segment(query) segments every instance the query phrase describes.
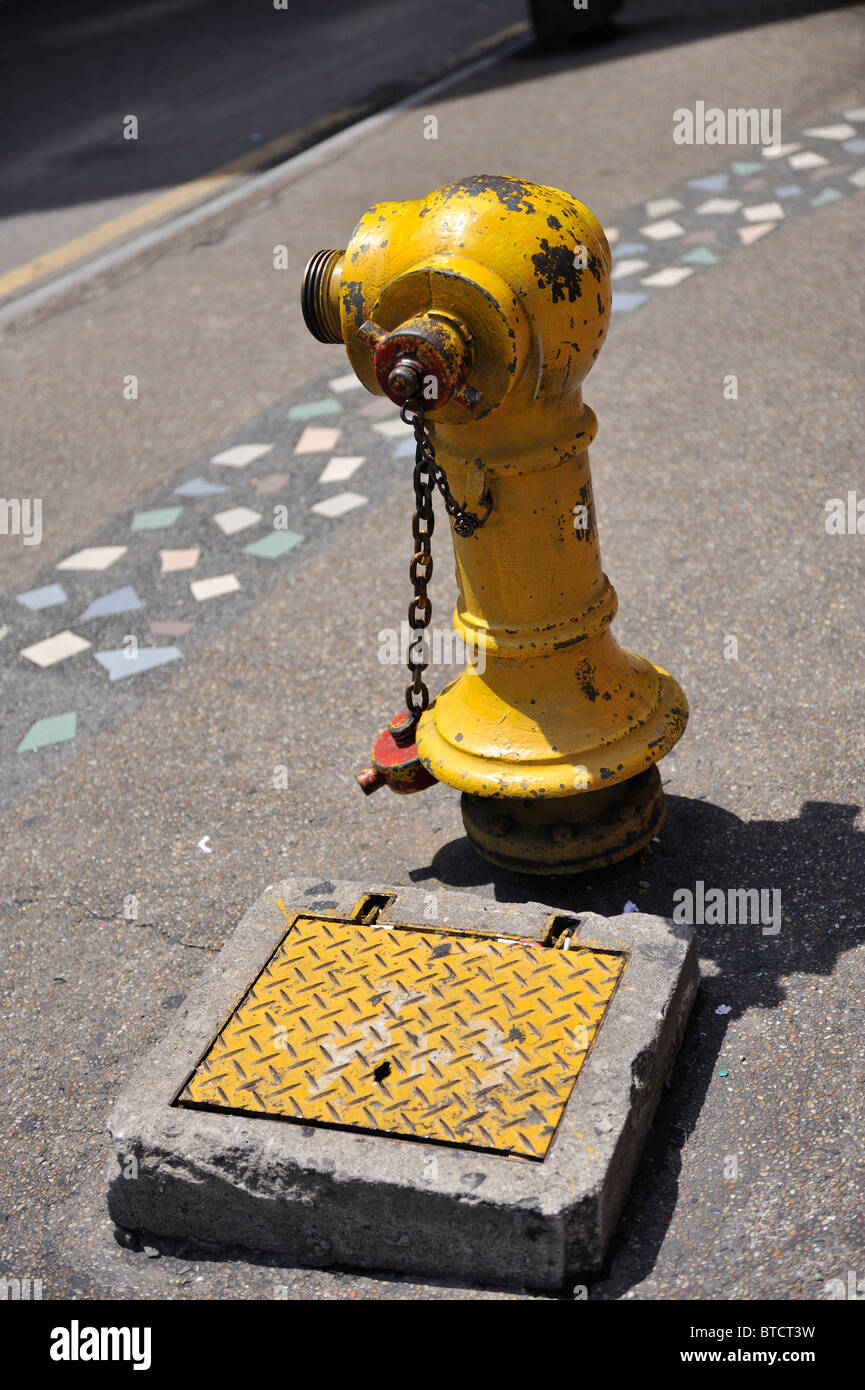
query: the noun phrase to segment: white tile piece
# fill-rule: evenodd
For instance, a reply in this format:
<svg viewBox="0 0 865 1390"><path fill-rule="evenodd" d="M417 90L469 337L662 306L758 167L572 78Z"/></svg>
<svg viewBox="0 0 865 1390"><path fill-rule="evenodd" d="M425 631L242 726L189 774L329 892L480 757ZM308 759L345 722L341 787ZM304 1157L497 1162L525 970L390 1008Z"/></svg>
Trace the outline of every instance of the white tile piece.
<svg viewBox="0 0 865 1390"><path fill-rule="evenodd" d="M302 433L294 451L295 454L304 454L318 452L330 451L335 448L341 432L339 428L333 428L317 426L307 426Z"/></svg>
<svg viewBox="0 0 865 1390"><path fill-rule="evenodd" d="M86 548L68 557L57 564L56 568L61 570L78 571L103 571L107 569L126 553L127 546L106 546Z"/></svg>
<svg viewBox="0 0 865 1390"><path fill-rule="evenodd" d="M767 146L763 148L763 158L770 159L785 157L801 149L801 142L783 144L778 146Z"/></svg>
<svg viewBox="0 0 865 1390"><path fill-rule="evenodd" d="M852 121L865 121L865 107L861 107L849 110L848 110L843 113L846 119Z"/></svg>
<svg viewBox="0 0 865 1390"><path fill-rule="evenodd" d="M776 201L744 208L743 215L748 222L755 223L762 223L768 221L784 219L785 215L784 209L780 203Z"/></svg>
<svg viewBox="0 0 865 1390"><path fill-rule="evenodd" d="M241 587L235 573L222 575L190 582L190 589L196 600L203 601L238 591Z"/></svg>
<svg viewBox="0 0 865 1390"><path fill-rule="evenodd" d="M319 482L325 484L347 481L362 465L365 461L365 456L334 456L329 461L319 478Z"/></svg>
<svg viewBox="0 0 865 1390"><path fill-rule="evenodd" d="M9 631L8 625L3 625L0 629L0 642L5 638Z"/></svg>
<svg viewBox="0 0 865 1390"><path fill-rule="evenodd" d="M673 219L668 219L652 223L640 229L641 234L647 236L656 241L670 239L684 234L685 229Z"/></svg>
<svg viewBox="0 0 865 1390"><path fill-rule="evenodd" d="M849 176L849 182L858 187L865 187L865 166Z"/></svg>
<svg viewBox="0 0 865 1390"><path fill-rule="evenodd" d="M758 224L754 224L738 228L738 234L740 239L744 245L750 245L769 232L775 229L779 224L775 221Z"/></svg>
<svg viewBox="0 0 865 1390"><path fill-rule="evenodd" d="M825 165L828 161L825 157L815 152L806 150L791 156L788 161L791 168L798 170L814 168Z"/></svg>
<svg viewBox="0 0 865 1390"><path fill-rule="evenodd" d="M42 668L47 667L89 648L92 644L69 630L65 630L49 638L44 639L21 650L20 655Z"/></svg>
<svg viewBox="0 0 865 1390"><path fill-rule="evenodd" d="M362 387L362 383L358 379L352 372L334 379L328 383L331 390L337 393L341 393Z"/></svg>
<svg viewBox="0 0 865 1390"><path fill-rule="evenodd" d="M246 444L232 447L211 458L211 463L225 465L233 467L244 467L268 453L274 448L274 444Z"/></svg>
<svg viewBox="0 0 865 1390"><path fill-rule="evenodd" d="M663 217L670 213L680 210L682 206L681 202L672 196L647 201L645 207L646 215L652 219Z"/></svg>
<svg viewBox="0 0 865 1390"><path fill-rule="evenodd" d="M612 246L614 244L618 241L620 233L618 228L613 227L605 229L605 233L608 244Z"/></svg>
<svg viewBox="0 0 865 1390"><path fill-rule="evenodd" d="M803 132L805 136L840 141L854 137L857 133L855 127L849 124L841 123L839 124L807 129Z"/></svg>
<svg viewBox="0 0 865 1390"><path fill-rule="evenodd" d="M678 267L667 267L648 277L643 278L640 283L654 287L667 288L676 285L694 273L694 267L680 266Z"/></svg>
<svg viewBox="0 0 865 1390"><path fill-rule="evenodd" d="M262 520L262 514L246 506L237 506L215 514L212 519L224 534L229 536L255 525Z"/></svg>
<svg viewBox="0 0 865 1390"><path fill-rule="evenodd" d="M741 206L741 200L721 197L713 197L704 202L696 208L696 212L701 215L730 214L738 210Z"/></svg>
<svg viewBox="0 0 865 1390"><path fill-rule="evenodd" d="M343 515L349 511L366 504L367 498L351 491L347 491L325 500L313 504L311 511L331 519Z"/></svg>
<svg viewBox="0 0 865 1390"><path fill-rule="evenodd" d="M613 263L611 275L611 280L614 282L641 271L649 268L650 262L644 260L623 258L625 259Z"/></svg>

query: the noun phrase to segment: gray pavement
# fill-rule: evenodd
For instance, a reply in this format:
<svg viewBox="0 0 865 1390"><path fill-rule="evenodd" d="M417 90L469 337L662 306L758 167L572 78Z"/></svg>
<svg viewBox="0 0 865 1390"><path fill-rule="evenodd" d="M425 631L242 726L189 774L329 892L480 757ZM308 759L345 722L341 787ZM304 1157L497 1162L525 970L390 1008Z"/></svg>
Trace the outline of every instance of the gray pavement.
<svg viewBox="0 0 865 1390"><path fill-rule="evenodd" d="M329 523L308 508L335 490L318 482L329 454L293 455L301 429L331 419L285 420L292 406L324 400L347 367L342 349L313 345L299 320L295 290L307 254L343 239L371 201L419 194L454 176L486 169L566 186L630 239L639 204L672 196L698 218L683 188L760 153L674 145L672 109L695 101L782 108L785 134L813 151L821 138L802 135L861 108L862 7L649 47L626 40L598 55L518 56L441 96L438 141L422 139L422 110L408 111L293 178L256 213L212 227L202 240L0 340L0 377L15 409L6 425L4 494L44 498L44 540L34 547L3 536L3 754L30 764L5 782L1 882L6 1141L1 1249L6 1274L44 1278L46 1297L492 1298L505 1293L163 1253L159 1259L115 1245L104 1210L105 1119L112 1100L243 912L268 883L292 873L466 889L499 899L620 913L625 903L670 916L675 890L696 885L780 890L783 920L777 937L752 926L699 926L703 993L603 1275L589 1286L592 1299L816 1299L830 1280L863 1268L861 650L862 537L826 535L824 503L862 485L861 194L838 147L826 159L845 168L806 186L808 207L750 245L719 231L718 262L620 312L585 391L601 423L592 463L605 566L620 595L617 637L675 672L692 701L688 734L662 766L670 811L661 842L636 865L547 888L488 869L464 843L456 795L438 786L416 798L360 797L351 776L401 696L401 674L378 660L378 633L405 613L409 502L406 462L352 401L337 452L367 457L346 485L368 501ZM209 460L229 444L259 441L275 450L230 479L231 493L184 504L182 545L202 543L211 575L237 569L243 592L201 604L178 661L115 686L87 653L34 673L17 653L24 644L77 622L26 611L15 595L67 577L55 565L87 544L129 544L129 571L69 577L75 601L133 584L147 607L98 631L107 649L184 599L187 576L155 577L155 553L167 533L130 532L133 512L167 506L177 484L220 471ZM283 499L305 540L276 561L250 566L244 534L222 539L208 518L222 506L255 506L263 470L289 474ZM16 755L18 730L66 700L81 700L80 740ZM444 621L454 598L444 557L434 579L434 611ZM746 194L750 206L803 177L785 164L784 180ZM123 401L122 377L139 375L139 400ZM289 270L274 271L272 247L288 246ZM724 376L738 376L738 400L724 399ZM738 660L724 659L727 637L738 638ZM274 768L287 768L287 789L274 789ZM836 182L842 197L811 204Z"/></svg>

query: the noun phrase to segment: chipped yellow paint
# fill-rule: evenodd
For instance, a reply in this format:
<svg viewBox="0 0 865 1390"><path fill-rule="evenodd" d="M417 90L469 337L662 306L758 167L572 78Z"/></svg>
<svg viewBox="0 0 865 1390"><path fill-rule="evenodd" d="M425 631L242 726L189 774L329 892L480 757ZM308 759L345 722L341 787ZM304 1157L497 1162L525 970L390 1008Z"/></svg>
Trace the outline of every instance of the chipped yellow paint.
<svg viewBox="0 0 865 1390"><path fill-rule="evenodd" d="M625 967L624 954L578 948L566 952L497 937L299 915L211 1045L178 1099L179 1105L263 1115L472 1147L537 1159L545 1156L567 1101Z"/></svg>

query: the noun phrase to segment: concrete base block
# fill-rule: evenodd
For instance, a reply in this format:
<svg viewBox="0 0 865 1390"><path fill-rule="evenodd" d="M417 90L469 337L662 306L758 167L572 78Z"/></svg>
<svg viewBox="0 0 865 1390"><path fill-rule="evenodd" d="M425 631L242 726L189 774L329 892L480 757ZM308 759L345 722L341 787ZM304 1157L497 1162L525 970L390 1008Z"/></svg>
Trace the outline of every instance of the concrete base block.
<svg viewBox="0 0 865 1390"><path fill-rule="evenodd" d="M612 918L574 913L580 943L629 953L626 968L543 1161L270 1118L179 1108L173 1103L215 1035L286 932L286 918L276 899L291 909L348 916L365 891L395 895L379 919L545 940L551 909L539 903L505 904L463 893L291 879L272 886L254 904L187 1000L166 1038L154 1048L122 1094L109 1120L115 1149L107 1188L110 1216L121 1229L198 1244L248 1249L286 1264L374 1269L538 1289L554 1289L600 1267L633 1176L657 1104L683 1034L699 981L693 932L657 917L636 912Z"/></svg>

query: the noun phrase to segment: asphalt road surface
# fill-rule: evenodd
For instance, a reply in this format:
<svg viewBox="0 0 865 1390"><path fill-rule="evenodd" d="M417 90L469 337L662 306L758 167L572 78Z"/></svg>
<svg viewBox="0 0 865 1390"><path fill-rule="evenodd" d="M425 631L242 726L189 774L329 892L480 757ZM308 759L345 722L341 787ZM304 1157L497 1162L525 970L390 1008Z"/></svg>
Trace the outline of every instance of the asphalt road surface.
<svg viewBox="0 0 865 1390"><path fill-rule="evenodd" d="M118 4L116 0L41 0L9 0L0 7L0 109L6 138L1 159L3 226L0 273L151 203L163 193L239 160L249 169L266 166L404 95L528 25L523 0L438 1L434 6L418 0L291 0L279 10L268 0L146 0Z"/></svg>
<svg viewBox="0 0 865 1390"><path fill-rule="evenodd" d="M0 1239L5 1274L43 1279L45 1298L262 1298L385 1299L522 1298L529 1294L315 1270L118 1246L105 1212L106 1115L115 1096L255 896L287 873L469 890L501 899L620 913L626 902L669 917L676 889L702 883L781 892L781 932L769 937L754 926L699 927L702 993L604 1270L589 1286L590 1299L823 1299L829 1281L863 1269L863 932L862 535L826 533L826 501L865 491L862 469L862 217L865 159L864 6L808 12L777 8L762 25L623 12L620 33L594 48L546 55L526 47L286 171L258 206L201 223L198 233L87 281L37 317L9 321L0 340L4 497L42 500L40 541L0 534L0 845L4 1147ZM456 794L440 785L416 797L361 797L352 779L405 685L400 670L379 661L379 633L405 615L411 497L404 435L363 391L349 388L344 350L313 343L299 317L297 289L305 260L320 246L341 246L371 202L417 196L452 178L481 171L514 174L574 191L609 228L621 271L611 332L585 389L601 425L591 457L605 567L619 593L617 638L675 672L692 702L687 735L662 765L669 815L660 843L638 861L584 882L539 883L490 870L465 844ZM672 111L695 103L781 109L785 152L768 162L760 149L675 144ZM77 232L107 190L86 192L58 142L59 203L19 160L11 225L35 217L31 255ZM134 198L232 155L202 136L192 153L109 195ZM436 620L445 625L454 599L443 518L432 595ZM20 652L65 631L88 644L41 666ZM378 51L391 5L351 11L364 43ZM330 109L299 94L291 119L261 132L269 137ZM294 541L270 554L274 506L283 506ZM235 576L222 597L196 598L189 581ZM69 568L63 562L95 547L105 568ZM158 665L123 663L132 638ZM240 466L213 460L237 446L254 446ZM465 45L479 39L474 6L465 6ZM163 572L159 551L185 554L184 567ZM264 55L260 81L266 89L280 62ZM680 230L660 237L643 230L671 218ZM256 45L238 61L258 82ZM384 78L355 88L359 103ZM189 105L206 127L200 94Z"/></svg>

